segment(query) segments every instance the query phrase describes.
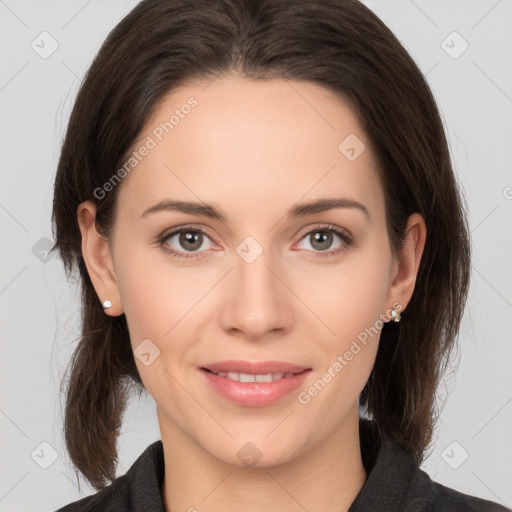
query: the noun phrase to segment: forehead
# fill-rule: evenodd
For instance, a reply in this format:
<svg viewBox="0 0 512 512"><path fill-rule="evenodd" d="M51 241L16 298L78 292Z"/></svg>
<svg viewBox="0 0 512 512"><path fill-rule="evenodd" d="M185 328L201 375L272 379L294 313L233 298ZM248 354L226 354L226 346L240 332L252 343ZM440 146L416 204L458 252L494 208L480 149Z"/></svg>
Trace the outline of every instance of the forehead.
<svg viewBox="0 0 512 512"><path fill-rule="evenodd" d="M349 197L379 207L383 199L370 142L359 123L356 115L342 98L318 84L280 79L254 80L238 77L230 77L207 82L196 82L173 90L156 107L133 147L139 157L124 179L121 196L128 197L131 211L140 213L152 203L168 197L211 202L243 200L238 209L244 206L251 212L283 205L287 208L300 201L330 196Z"/></svg>

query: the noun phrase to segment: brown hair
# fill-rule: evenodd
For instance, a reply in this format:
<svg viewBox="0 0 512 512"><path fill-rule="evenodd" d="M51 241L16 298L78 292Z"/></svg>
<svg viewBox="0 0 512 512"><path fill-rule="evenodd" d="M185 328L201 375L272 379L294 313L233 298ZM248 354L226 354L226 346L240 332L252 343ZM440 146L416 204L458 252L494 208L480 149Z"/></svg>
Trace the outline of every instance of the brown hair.
<svg viewBox="0 0 512 512"><path fill-rule="evenodd" d="M116 443L130 390L144 390L132 353L125 316L107 317L92 285L82 257L76 207L87 199L97 204L96 225L107 240L115 221L117 186L99 201L93 193L119 169L156 105L170 90L191 80L235 74L258 80L277 78L315 82L338 94L350 104L363 126L379 164L379 173L385 196L387 231L395 254L403 242L407 216L418 211L426 221L427 238L413 295L400 323L390 322L384 325L375 365L359 400L376 421L382 434L394 436L421 464L436 422L435 393L456 339L468 292L470 269L470 244L465 210L452 168L447 142L436 103L423 75L396 37L372 11L356 0L142 0L110 33L90 67L77 96L63 144L55 182L53 209L54 236L69 278L74 268L79 270L82 287L82 333L70 363L64 424L65 442L73 464L98 491L115 478L117 459Z"/></svg>

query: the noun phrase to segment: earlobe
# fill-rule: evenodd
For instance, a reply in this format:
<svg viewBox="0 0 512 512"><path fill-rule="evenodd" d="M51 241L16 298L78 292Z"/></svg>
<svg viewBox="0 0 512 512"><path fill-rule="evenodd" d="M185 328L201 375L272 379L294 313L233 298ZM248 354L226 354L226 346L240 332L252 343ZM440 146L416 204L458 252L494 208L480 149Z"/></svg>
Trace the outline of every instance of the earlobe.
<svg viewBox="0 0 512 512"><path fill-rule="evenodd" d="M400 311L404 311L411 298L414 290L420 262L423 254L427 233L425 221L420 214L414 213L408 219L403 247L399 251L398 269L395 277L391 285L388 295L391 302L400 304L401 308Z"/></svg>
<svg viewBox="0 0 512 512"><path fill-rule="evenodd" d="M112 260L112 256L106 239L98 232L95 221L96 211L96 205L91 201L85 201L78 206L77 211L77 217L82 239L81 245L82 253L89 275L98 297L98 305L104 309L106 314L110 316L117 316L123 313L123 309Z"/></svg>

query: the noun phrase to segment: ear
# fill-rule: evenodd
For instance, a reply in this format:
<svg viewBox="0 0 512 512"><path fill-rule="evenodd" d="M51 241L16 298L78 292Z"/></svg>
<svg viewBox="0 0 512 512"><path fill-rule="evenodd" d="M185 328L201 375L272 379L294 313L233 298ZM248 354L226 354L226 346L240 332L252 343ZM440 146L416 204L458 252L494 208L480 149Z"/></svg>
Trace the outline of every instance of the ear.
<svg viewBox="0 0 512 512"><path fill-rule="evenodd" d="M422 216L417 213L413 213L408 219L403 247L399 251L399 259L395 260L393 280L388 291L388 302L400 312L404 310L411 299L414 289L420 262L425 245L427 232L425 222Z"/></svg>
<svg viewBox="0 0 512 512"><path fill-rule="evenodd" d="M118 316L124 312L118 287L114 269L112 256L106 239L97 231L95 219L96 215L96 205L91 201L85 201L78 206L77 211L77 217L82 239L82 254L91 280L101 305L106 299L112 301L112 306L104 311L108 316Z"/></svg>

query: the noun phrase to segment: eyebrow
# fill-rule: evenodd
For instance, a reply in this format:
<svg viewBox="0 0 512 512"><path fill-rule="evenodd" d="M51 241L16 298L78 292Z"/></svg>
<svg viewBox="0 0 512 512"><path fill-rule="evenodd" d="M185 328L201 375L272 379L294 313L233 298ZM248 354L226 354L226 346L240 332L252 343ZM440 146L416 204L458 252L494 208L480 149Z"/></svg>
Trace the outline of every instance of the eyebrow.
<svg viewBox="0 0 512 512"><path fill-rule="evenodd" d="M179 211L185 213L200 215L226 222L228 217L211 204L173 200L163 200L143 212L140 218L163 211ZM361 203L355 200L344 198L330 198L326 199L320 199L313 202L296 205L287 212L288 218L299 218L329 210L339 208L348 208L357 209L363 212L370 221L371 219L368 209Z"/></svg>

